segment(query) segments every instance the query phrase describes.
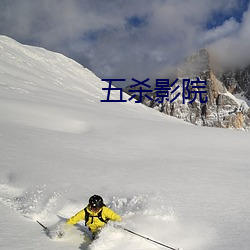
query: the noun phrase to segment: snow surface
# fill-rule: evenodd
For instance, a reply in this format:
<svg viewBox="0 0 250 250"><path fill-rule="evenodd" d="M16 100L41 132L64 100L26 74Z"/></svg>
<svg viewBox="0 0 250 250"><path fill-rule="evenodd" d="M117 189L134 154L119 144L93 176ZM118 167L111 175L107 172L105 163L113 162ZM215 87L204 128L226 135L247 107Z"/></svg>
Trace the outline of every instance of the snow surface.
<svg viewBox="0 0 250 250"><path fill-rule="evenodd" d="M180 247L186 250L250 250L250 149L250 136L249 132L193 126L175 118L164 115L154 110L133 102L119 103L105 103L99 101L106 99L107 95L103 88L108 85L88 70L62 55L39 48L22 45L7 37L0 36L0 204L1 220L0 249L41 249L138 250L164 249L162 247L110 225L103 229L98 239L92 243L84 233L86 229L83 222L67 230L63 239L50 239L36 222L37 219L53 229L58 224L64 223L57 215L68 218L86 206L89 196L96 193L103 196L106 204L123 217L122 226L174 248ZM118 99L119 93L113 90L112 97Z"/></svg>

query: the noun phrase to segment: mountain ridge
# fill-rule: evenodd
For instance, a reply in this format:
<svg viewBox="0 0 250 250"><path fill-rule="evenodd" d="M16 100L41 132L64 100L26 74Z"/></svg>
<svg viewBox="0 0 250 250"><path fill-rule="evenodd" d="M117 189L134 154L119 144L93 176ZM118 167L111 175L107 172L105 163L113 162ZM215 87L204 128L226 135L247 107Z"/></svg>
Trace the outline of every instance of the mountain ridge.
<svg viewBox="0 0 250 250"><path fill-rule="evenodd" d="M206 81L205 89L198 88L198 91L206 90L207 96L207 103L201 103L197 98L194 102L190 102L194 96L192 93L185 104L182 97L187 95L187 91L192 92L192 86L188 86L188 90L183 87L178 98L176 93L168 93L168 100L165 99L163 103L157 103L157 94L155 90L150 96L153 100L149 100L143 97L143 103L164 113L181 119L188 122L198 125L213 127L230 128L248 130L250 126L250 110L248 104L250 101L250 66L243 69L236 69L229 71L225 71L221 72L216 68L210 53L208 49L202 49L188 58L176 68L176 78L178 81L171 87L173 89L184 84L183 80L188 79L191 81L195 81L198 79ZM125 88L125 92L129 94L129 86ZM172 103L168 101L174 100ZM184 89L185 94L182 93ZM194 85L198 86L195 82Z"/></svg>

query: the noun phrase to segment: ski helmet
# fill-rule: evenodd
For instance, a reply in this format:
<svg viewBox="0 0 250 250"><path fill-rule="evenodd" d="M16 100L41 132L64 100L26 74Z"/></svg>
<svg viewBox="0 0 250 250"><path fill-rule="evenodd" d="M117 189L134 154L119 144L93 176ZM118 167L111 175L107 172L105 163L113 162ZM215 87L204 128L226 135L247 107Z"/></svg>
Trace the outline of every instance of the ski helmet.
<svg viewBox="0 0 250 250"><path fill-rule="evenodd" d="M94 210L98 210L103 207L104 204L103 201L102 197L98 195L95 195L91 196L89 200L89 204L90 208Z"/></svg>

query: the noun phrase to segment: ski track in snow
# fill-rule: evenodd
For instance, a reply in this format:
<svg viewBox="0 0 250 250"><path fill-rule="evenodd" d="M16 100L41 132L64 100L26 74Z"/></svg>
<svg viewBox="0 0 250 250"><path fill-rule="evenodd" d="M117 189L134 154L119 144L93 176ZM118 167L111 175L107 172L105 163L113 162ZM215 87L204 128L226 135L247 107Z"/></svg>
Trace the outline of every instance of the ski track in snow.
<svg viewBox="0 0 250 250"><path fill-rule="evenodd" d="M87 132L91 127L87 122L80 120L76 119L66 115L64 109L64 114L62 109L56 108L52 108L48 105L34 104L31 107L30 103L10 101L6 100L4 102L2 101L0 108L0 113L4 113L4 109L8 108L9 112L2 117L2 121L14 122L18 124L24 125L30 127L44 129L61 132L71 133L75 134ZM20 107L23 110L20 114Z"/></svg>

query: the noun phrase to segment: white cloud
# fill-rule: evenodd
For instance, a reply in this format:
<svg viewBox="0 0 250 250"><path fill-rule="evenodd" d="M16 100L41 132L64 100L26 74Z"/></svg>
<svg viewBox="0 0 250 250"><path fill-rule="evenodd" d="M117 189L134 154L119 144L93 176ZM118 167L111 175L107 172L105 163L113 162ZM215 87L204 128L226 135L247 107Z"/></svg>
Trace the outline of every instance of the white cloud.
<svg viewBox="0 0 250 250"><path fill-rule="evenodd" d="M250 64L250 58L249 54L250 48L250 9L243 14L242 22L237 24L237 28L226 36L221 39L216 40L215 42L210 45L210 50L213 54L214 58L218 63L227 66L225 67L245 66Z"/></svg>
<svg viewBox="0 0 250 250"><path fill-rule="evenodd" d="M222 25L212 29L204 31L204 35L201 36L201 42L204 44L210 44L215 41L217 41L225 37L227 37L231 35L236 33L238 30L240 25L233 17L228 20L224 21L224 22Z"/></svg>

